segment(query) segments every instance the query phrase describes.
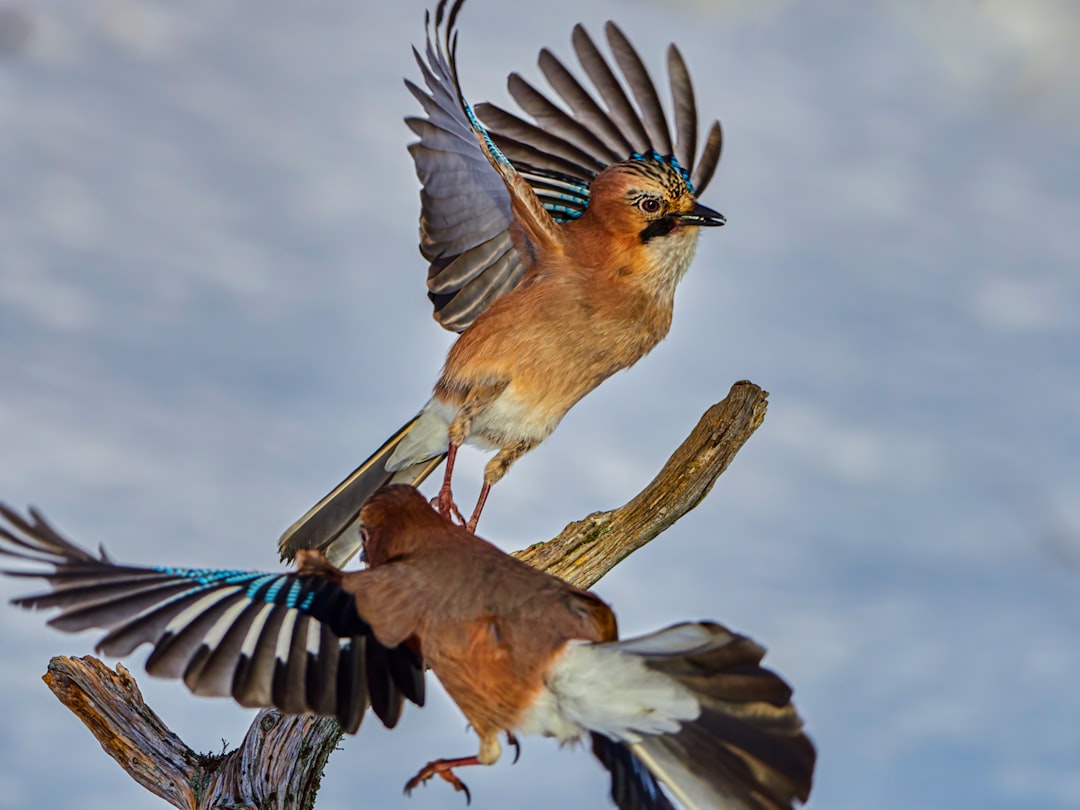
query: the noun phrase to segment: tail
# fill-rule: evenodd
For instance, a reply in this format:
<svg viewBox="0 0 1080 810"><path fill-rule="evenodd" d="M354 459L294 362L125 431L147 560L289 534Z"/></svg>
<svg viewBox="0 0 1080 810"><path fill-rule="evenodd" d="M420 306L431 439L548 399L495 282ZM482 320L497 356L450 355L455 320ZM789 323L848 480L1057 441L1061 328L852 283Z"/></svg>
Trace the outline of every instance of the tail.
<svg viewBox="0 0 1080 810"><path fill-rule="evenodd" d="M738 808L742 810L787 810L810 796L816 749L803 731L803 723L791 701L792 689L777 674L760 666L765 650L753 641L714 623L683 623L647 636L601 645L638 658L649 671L666 675L680 685L701 707L696 719L680 721L677 731L666 733L619 733L608 727L605 734L593 732L593 751L612 774L612 797L621 810L666 810L673 805L656 787L661 782L684 808Z"/></svg>
<svg viewBox="0 0 1080 810"><path fill-rule="evenodd" d="M612 781L611 798L620 810L675 810L674 806L662 792L654 776L633 753L629 746L611 739L594 731L591 735L593 753L610 772Z"/></svg>
<svg viewBox="0 0 1080 810"><path fill-rule="evenodd" d="M401 428L355 470L283 533L278 542L281 559L285 561L292 560L300 549L319 550L333 566L342 567L360 548L361 542L355 521L365 501L376 491L390 483L405 483L416 486L428 477L443 461L445 453L394 472L387 471L385 465L398 446L416 425L420 418L419 414Z"/></svg>

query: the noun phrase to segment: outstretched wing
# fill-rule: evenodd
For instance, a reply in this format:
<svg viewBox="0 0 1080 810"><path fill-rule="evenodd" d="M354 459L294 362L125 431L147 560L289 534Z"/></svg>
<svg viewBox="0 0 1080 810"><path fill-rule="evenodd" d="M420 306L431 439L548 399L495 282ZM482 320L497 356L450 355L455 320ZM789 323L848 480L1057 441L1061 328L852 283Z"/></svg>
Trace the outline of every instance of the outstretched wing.
<svg viewBox="0 0 1080 810"><path fill-rule="evenodd" d="M591 92L547 48L540 52L540 69L566 108L558 106L515 72L509 78L509 92L533 123L492 104L477 104L476 111L486 130L462 96L455 65L456 17L464 0L457 0L446 15L446 0L440 0L435 19L436 39L445 19L445 32L434 44L429 30L425 59L416 53L427 91L408 81L407 86L423 107L427 117L405 119L420 141L410 147L422 186L421 251L430 262L428 285L437 320L448 329L463 331L497 296L515 286L526 267L510 233L516 215L546 228L542 211L559 223L579 217L588 206L590 181L610 163L633 158L675 161L698 196L709 183L718 162L722 141L719 123L714 121L699 157L697 153L697 114L692 85L683 59L673 44L669 49L668 62L675 128L674 140L658 92L636 51L618 28L610 21L605 28L618 74L580 24L575 27L572 38L576 54L593 88ZM536 199L543 211L531 209ZM533 236L526 221L525 237Z"/></svg>
<svg viewBox="0 0 1080 810"><path fill-rule="evenodd" d="M445 0L441 0L436 10L434 32L429 25L424 59L413 49L429 93L407 80L406 85L427 113L427 118L406 118L406 123L421 140L409 147L422 185L421 253L431 262L428 281L429 295L436 307L436 317L446 328L461 332L496 297L516 284L525 270L518 248L530 249L530 243L553 243L556 224L528 184L490 138L462 94L457 74L455 25L463 0L457 0L447 13Z"/></svg>
<svg viewBox="0 0 1080 810"><path fill-rule="evenodd" d="M374 637L367 621L358 614L354 597L332 579L314 574L281 574L165 567L145 568L114 564L102 550L98 558L62 537L33 509L28 520L0 503L7 526L0 525L0 554L53 567L53 571L4 571L15 577L41 577L51 585L51 592L14 599L14 604L35 609L60 608L49 624L68 633L97 627L108 631L96 648L111 656L125 656L145 642L154 645L145 667L154 676L182 679L194 694L231 697L247 707L275 707L287 713L312 713L335 716L346 731L355 733L369 704L388 728L397 724L405 697L420 706L425 701L422 662L408 646L383 647Z"/></svg>

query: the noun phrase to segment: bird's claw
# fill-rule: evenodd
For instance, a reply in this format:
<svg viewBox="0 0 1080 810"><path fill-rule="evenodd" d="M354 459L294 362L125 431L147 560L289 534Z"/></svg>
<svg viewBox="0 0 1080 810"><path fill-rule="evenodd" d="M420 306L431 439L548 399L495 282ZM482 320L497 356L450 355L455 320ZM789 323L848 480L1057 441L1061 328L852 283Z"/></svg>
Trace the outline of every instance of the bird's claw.
<svg viewBox="0 0 1080 810"><path fill-rule="evenodd" d="M519 741L515 735L510 731L506 732L508 744L514 748L515 752L514 758L512 764L516 764L520 758L521 750L521 746Z"/></svg>
<svg viewBox="0 0 1080 810"><path fill-rule="evenodd" d="M451 492L447 488L439 491L438 496L431 501L431 505L436 508L439 513L445 517L452 519L456 519L459 525L466 526L466 521L453 499Z"/></svg>
<svg viewBox="0 0 1080 810"><path fill-rule="evenodd" d="M459 509L455 503L451 502L451 508L453 516L458 521L460 525L465 526L467 525L466 521Z"/></svg>
<svg viewBox="0 0 1080 810"><path fill-rule="evenodd" d="M452 785L457 792L464 792L467 806L471 804L471 793L465 783L459 779L452 769L457 765L464 764L459 760L434 760L426 765L413 777L406 784L404 790L405 795L409 796L414 788L428 782L433 776L437 775Z"/></svg>

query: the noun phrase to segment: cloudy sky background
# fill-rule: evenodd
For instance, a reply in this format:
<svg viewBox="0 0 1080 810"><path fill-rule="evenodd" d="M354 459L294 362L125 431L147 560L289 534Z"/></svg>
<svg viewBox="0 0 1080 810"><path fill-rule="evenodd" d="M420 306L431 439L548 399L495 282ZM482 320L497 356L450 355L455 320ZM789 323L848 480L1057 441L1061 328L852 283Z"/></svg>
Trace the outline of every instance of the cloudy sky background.
<svg viewBox="0 0 1080 810"><path fill-rule="evenodd" d="M725 124L725 156L703 201L728 215L728 227L707 233L680 292L671 337L641 363L592 394L495 491L480 529L509 550L556 534L568 520L625 502L650 478L706 408L744 377L772 392L767 420L697 511L599 583L628 635L687 618L717 618L768 646L768 661L790 680L820 754L812 808L1080 808L1080 467L1080 101L1080 12L1072 2L680 3L550 1L535 8L471 0L460 21L462 78L472 100L502 100L509 70L535 78L534 55L545 44L569 59L569 30L580 19L598 36L604 20L616 18L658 74L667 42L678 40L697 84L700 110ZM423 3L113 0L19 0L0 9L0 497L41 507L63 532L130 562L274 568L277 535L425 401L451 338L431 321L416 242L417 190L401 118L416 111L400 77L417 75L408 46L422 42ZM157 807L39 682L50 655L89 653L94 637L66 637L42 628L42 617L9 610L0 615L0 807ZM330 760L319 808L456 808L462 800L439 783L405 800L400 786L427 759L473 752L461 715L440 696L388 734L371 721ZM476 808L606 807L607 779L589 755L527 739L521 761L467 774ZM252 714L141 676L148 701L193 748L212 751L240 740ZM469 453L459 492L475 492L483 457ZM0 598L26 592L25 584L2 582Z"/></svg>

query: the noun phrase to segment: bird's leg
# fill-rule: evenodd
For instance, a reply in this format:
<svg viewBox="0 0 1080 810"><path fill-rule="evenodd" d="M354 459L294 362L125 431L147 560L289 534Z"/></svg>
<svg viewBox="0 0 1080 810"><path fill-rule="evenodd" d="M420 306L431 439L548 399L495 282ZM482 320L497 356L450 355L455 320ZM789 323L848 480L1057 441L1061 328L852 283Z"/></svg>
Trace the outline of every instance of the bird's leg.
<svg viewBox="0 0 1080 810"><path fill-rule="evenodd" d="M481 512L491 489L491 485L486 479L482 486L478 500L473 512L468 522L464 524L467 530L475 534L476 528Z"/></svg>
<svg viewBox="0 0 1080 810"><path fill-rule="evenodd" d="M504 391L508 384L508 380L502 380L494 384L475 388L469 392L460 406L455 417L448 427L448 448L443 483L439 493L436 505L442 515L449 518L456 517L463 526L467 524L453 500L451 486L451 481L457 450L471 434L474 418L485 409ZM474 529L482 501L476 510L469 525ZM437 384L435 396L439 396L440 390Z"/></svg>
<svg viewBox="0 0 1080 810"><path fill-rule="evenodd" d="M454 768L477 765L491 765L500 758L501 749L496 731L481 735L481 744L479 753L473 756L451 759L439 759L428 763L411 779L406 783L405 790L407 796L413 789L436 775L453 785L456 791L465 792L467 803L471 803L471 795L467 787L453 772Z"/></svg>
<svg viewBox="0 0 1080 810"><path fill-rule="evenodd" d="M502 448L492 460L485 466L484 481L479 498L472 514L465 526L468 530L474 533L481 513L490 492L491 487L503 477L515 461L535 447L539 441L532 439L524 439Z"/></svg>
<svg viewBox="0 0 1080 810"><path fill-rule="evenodd" d="M455 515L463 525L465 521L453 500L451 485L452 473L459 445L451 441L448 447L443 482L434 504L441 515L452 519Z"/></svg>
<svg viewBox="0 0 1080 810"><path fill-rule="evenodd" d="M476 754L472 756L452 759L440 759L429 762L412 778L406 784L404 790L405 794L409 795L413 789L437 775L452 785L456 791L465 793L467 804L471 803L471 794L468 788L453 772L453 768L484 764Z"/></svg>
<svg viewBox="0 0 1080 810"><path fill-rule="evenodd" d="M465 441L471 431L474 414L487 403L480 401L475 397L469 397L462 406L448 428L448 447L443 482L436 501L436 507L443 516L451 519L456 518L464 526L465 521L453 499L451 486L451 482L458 449Z"/></svg>

